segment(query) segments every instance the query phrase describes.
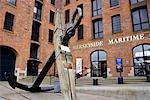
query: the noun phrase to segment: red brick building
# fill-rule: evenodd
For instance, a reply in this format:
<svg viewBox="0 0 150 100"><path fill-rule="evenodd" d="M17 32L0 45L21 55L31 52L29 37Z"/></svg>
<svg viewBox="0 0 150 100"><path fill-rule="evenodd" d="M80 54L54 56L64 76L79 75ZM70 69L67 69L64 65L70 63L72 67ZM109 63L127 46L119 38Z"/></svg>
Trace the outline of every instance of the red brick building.
<svg viewBox="0 0 150 100"><path fill-rule="evenodd" d="M54 23L55 22L54 17L56 10L55 4L55 0L0 0L0 49L1 53L0 54L1 55L0 62L1 60L0 67L0 80L5 80L4 73L5 72L12 72L21 78L22 76L31 75L37 75L39 71L43 68L41 68L46 62L50 55L53 49L52 38L53 37Z"/></svg>
<svg viewBox="0 0 150 100"><path fill-rule="evenodd" d="M79 64L79 70L82 66L82 73L87 73L83 70L88 69L89 76L98 77L114 76L118 76L116 69L116 63L120 63L117 61L120 60L123 66L123 76L141 76L145 75L145 62L150 63L150 21L150 0L64 0L62 6L63 4L63 9L64 15L69 17L65 19L67 23L73 13L73 12L77 5L83 8L83 18L80 26L77 31L75 36L71 41L71 45L73 53L74 60L74 64Z"/></svg>
<svg viewBox="0 0 150 100"><path fill-rule="evenodd" d="M73 60L75 68L77 67L83 73L89 73L88 76L93 77L97 77L116 76L119 74L116 70L116 64L122 64L123 68L123 76L145 76L145 62L150 63L150 0L62 0L62 7L64 18L66 25L72 17L73 13L77 6L81 7L83 11L83 18L81 23L76 32L75 36L71 40L70 44L73 55ZM53 37L54 25L55 18L54 17L57 8L54 0L0 0L0 45L1 55L0 62L1 60L0 73L0 80L5 80L4 76L4 72L11 71L18 76L22 77L28 75L36 75L41 71L42 67L46 62L53 50L52 37ZM51 72L52 74L54 69L53 68Z"/></svg>

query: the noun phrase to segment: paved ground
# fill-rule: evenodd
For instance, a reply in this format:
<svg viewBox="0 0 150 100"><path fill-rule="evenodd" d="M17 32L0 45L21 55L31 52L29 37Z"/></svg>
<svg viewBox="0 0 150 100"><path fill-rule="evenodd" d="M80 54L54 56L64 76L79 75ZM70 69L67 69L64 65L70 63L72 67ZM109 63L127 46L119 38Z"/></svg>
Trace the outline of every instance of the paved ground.
<svg viewBox="0 0 150 100"><path fill-rule="evenodd" d="M102 86L89 86L77 87L77 94L78 100L150 100L150 95L146 93L145 94L145 90L149 92L150 94L150 83L142 83L144 84L139 84L135 86L135 85L128 84L122 85L114 84L116 85ZM63 98L62 94L58 93L59 94L55 94L51 92L37 93L32 93L18 89L15 89L15 90L10 87L7 82L0 81L0 100L63 100ZM116 89L115 88L121 89L125 89L123 90L130 88L128 89L139 90L139 86L142 92L139 96L138 98L131 98L119 97L112 95L114 96L109 95L101 96L101 93L97 93L99 92L103 92L100 90L105 90L107 91L103 91L106 95L108 91L108 95L110 90L111 91L111 95ZM134 94L134 91L130 92L133 94ZM117 92L118 94L120 93L118 92ZM143 86L143 90L142 88Z"/></svg>
<svg viewBox="0 0 150 100"><path fill-rule="evenodd" d="M59 93L55 94L51 92L37 93L32 93L18 89L15 89L15 90L10 87L7 82L0 82L0 100L63 100L63 98L62 94ZM104 100L121 100L123 99L118 99L114 98L101 96L88 94L80 93L78 92L77 94L78 100L101 100L99 99Z"/></svg>

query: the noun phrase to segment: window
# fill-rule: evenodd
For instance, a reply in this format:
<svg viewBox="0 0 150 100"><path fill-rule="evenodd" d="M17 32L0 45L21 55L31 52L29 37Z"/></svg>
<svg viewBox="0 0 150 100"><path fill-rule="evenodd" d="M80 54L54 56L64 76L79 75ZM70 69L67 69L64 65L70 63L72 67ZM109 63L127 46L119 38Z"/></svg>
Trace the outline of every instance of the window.
<svg viewBox="0 0 150 100"><path fill-rule="evenodd" d="M51 4L55 5L55 0L51 0Z"/></svg>
<svg viewBox="0 0 150 100"><path fill-rule="evenodd" d="M7 0L9 3L15 6L16 6L16 0Z"/></svg>
<svg viewBox="0 0 150 100"><path fill-rule="evenodd" d="M114 15L116 16L112 16L112 29L113 33L121 32L121 26L120 15Z"/></svg>
<svg viewBox="0 0 150 100"><path fill-rule="evenodd" d="M70 19L70 10L69 9L65 11L65 23L68 23Z"/></svg>
<svg viewBox="0 0 150 100"><path fill-rule="evenodd" d="M132 4L136 4L141 2L145 0L130 0L131 5Z"/></svg>
<svg viewBox="0 0 150 100"><path fill-rule="evenodd" d="M120 5L119 4L119 0L110 0L110 6L112 7Z"/></svg>
<svg viewBox="0 0 150 100"><path fill-rule="evenodd" d="M98 51L93 52L91 55L91 76L94 77L107 77L107 65L106 52L98 50Z"/></svg>
<svg viewBox="0 0 150 100"><path fill-rule="evenodd" d="M4 29L11 31L12 31L13 25L14 15L10 13L6 12L4 25Z"/></svg>
<svg viewBox="0 0 150 100"><path fill-rule="evenodd" d="M95 16L101 15L101 0L92 0L92 14L93 18Z"/></svg>
<svg viewBox="0 0 150 100"><path fill-rule="evenodd" d="M37 41L38 43L39 39L39 35L40 27L41 24L39 22L33 21L32 29L32 33L31 40Z"/></svg>
<svg viewBox="0 0 150 100"><path fill-rule="evenodd" d="M38 51L39 45L32 43L31 42L30 53L30 58L32 58L37 59L38 57L37 58L38 54Z"/></svg>
<svg viewBox="0 0 150 100"><path fill-rule="evenodd" d="M82 10L82 18L83 16L83 4L81 4L76 7L80 7Z"/></svg>
<svg viewBox="0 0 150 100"><path fill-rule="evenodd" d="M78 40L83 39L83 25L79 25L78 30Z"/></svg>
<svg viewBox="0 0 150 100"><path fill-rule="evenodd" d="M93 35L94 39L98 38L102 38L103 36L103 31L102 24L102 20L100 19L96 20L94 20L93 23Z"/></svg>
<svg viewBox="0 0 150 100"><path fill-rule="evenodd" d="M146 64L146 62L150 64L150 44L141 44L143 45L139 45L133 48L133 54L134 68L135 76L145 76L146 74L145 70Z"/></svg>
<svg viewBox="0 0 150 100"><path fill-rule="evenodd" d="M67 6L70 2L70 0L66 0L66 4Z"/></svg>
<svg viewBox="0 0 150 100"><path fill-rule="evenodd" d="M40 2L36 1L35 0L34 11L34 16L33 17L38 20L41 20L42 10L42 4Z"/></svg>
<svg viewBox="0 0 150 100"><path fill-rule="evenodd" d="M53 30L49 29L49 35L48 42L54 43L53 42Z"/></svg>
<svg viewBox="0 0 150 100"><path fill-rule="evenodd" d="M54 23L54 12L50 10L50 23Z"/></svg>
<svg viewBox="0 0 150 100"><path fill-rule="evenodd" d="M132 9L132 13L133 27L134 32L135 31L146 30L150 28L148 16L148 13L146 7L142 8L140 8L133 10Z"/></svg>

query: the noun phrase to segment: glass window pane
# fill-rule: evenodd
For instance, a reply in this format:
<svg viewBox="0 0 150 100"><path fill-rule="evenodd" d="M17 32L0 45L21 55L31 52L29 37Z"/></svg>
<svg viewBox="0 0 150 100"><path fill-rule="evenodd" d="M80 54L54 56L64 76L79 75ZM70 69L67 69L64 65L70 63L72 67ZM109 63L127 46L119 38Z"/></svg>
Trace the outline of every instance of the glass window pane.
<svg viewBox="0 0 150 100"><path fill-rule="evenodd" d="M96 0L94 0L93 3L93 10L96 10L97 8L96 4Z"/></svg>
<svg viewBox="0 0 150 100"><path fill-rule="evenodd" d="M37 13L37 9L38 8L34 7L34 13Z"/></svg>
<svg viewBox="0 0 150 100"><path fill-rule="evenodd" d="M99 51L99 61L103 61L106 60L106 53L103 51Z"/></svg>
<svg viewBox="0 0 150 100"><path fill-rule="evenodd" d="M95 22L94 25L95 33L99 32L98 31L98 22Z"/></svg>
<svg viewBox="0 0 150 100"><path fill-rule="evenodd" d="M149 24L147 23L143 23L142 25L142 29L149 29Z"/></svg>
<svg viewBox="0 0 150 100"><path fill-rule="evenodd" d="M140 12L141 22L148 22L147 10L145 9L141 9Z"/></svg>
<svg viewBox="0 0 150 100"><path fill-rule="evenodd" d="M101 7L101 0L97 0L97 3L98 7L96 8L100 9Z"/></svg>
<svg viewBox="0 0 150 100"><path fill-rule="evenodd" d="M135 47L133 50L134 59L135 57L139 57L143 56L143 52L142 45Z"/></svg>
<svg viewBox="0 0 150 100"><path fill-rule="evenodd" d="M120 32L121 30L121 24L120 19L120 15L116 15L118 16L113 16L112 19L113 29L113 33Z"/></svg>
<svg viewBox="0 0 150 100"><path fill-rule="evenodd" d="M150 45L144 45L144 56L150 56Z"/></svg>
<svg viewBox="0 0 150 100"><path fill-rule="evenodd" d="M136 4L137 2L137 0L130 0L131 4Z"/></svg>
<svg viewBox="0 0 150 100"><path fill-rule="evenodd" d="M92 64L93 70L97 70L98 68L98 62L92 62Z"/></svg>
<svg viewBox="0 0 150 100"><path fill-rule="evenodd" d="M141 30L141 26L139 25L134 25L134 31L138 31Z"/></svg>
<svg viewBox="0 0 150 100"><path fill-rule="evenodd" d="M97 33L96 33L94 38L99 38L99 34Z"/></svg>
<svg viewBox="0 0 150 100"><path fill-rule="evenodd" d="M93 14L93 16L97 16L97 11L94 11Z"/></svg>
<svg viewBox="0 0 150 100"><path fill-rule="evenodd" d="M93 53L92 54L92 61L98 61L98 52L97 51Z"/></svg>
<svg viewBox="0 0 150 100"><path fill-rule="evenodd" d="M98 25L99 31L100 32L104 31L103 30L102 25L102 21L99 21L99 27Z"/></svg>
<svg viewBox="0 0 150 100"><path fill-rule="evenodd" d="M135 24L139 24L140 22L140 20L139 11L135 11L132 13L133 17L133 23Z"/></svg>
<svg viewBox="0 0 150 100"><path fill-rule="evenodd" d="M98 15L101 15L101 9L98 10Z"/></svg>

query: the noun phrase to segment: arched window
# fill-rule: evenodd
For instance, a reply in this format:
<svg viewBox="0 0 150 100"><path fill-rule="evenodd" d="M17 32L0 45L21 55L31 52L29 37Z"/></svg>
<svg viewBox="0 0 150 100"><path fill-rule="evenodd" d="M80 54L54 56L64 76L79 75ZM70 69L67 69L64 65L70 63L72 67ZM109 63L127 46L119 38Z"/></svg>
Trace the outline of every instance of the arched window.
<svg viewBox="0 0 150 100"><path fill-rule="evenodd" d="M150 63L150 44L141 44L143 45L139 45L135 47L134 47L133 51L133 55L134 67L135 71L133 72L135 72L135 76L145 76L146 75L145 71L145 67L147 63Z"/></svg>
<svg viewBox="0 0 150 100"><path fill-rule="evenodd" d="M92 53L91 56L91 76L94 77L107 77L107 66L106 53L103 51L96 51Z"/></svg>

